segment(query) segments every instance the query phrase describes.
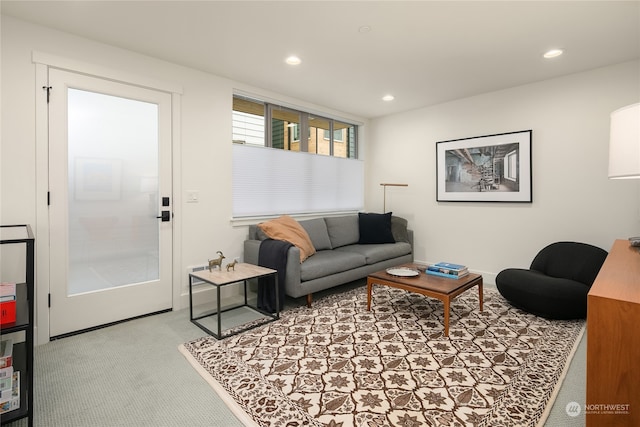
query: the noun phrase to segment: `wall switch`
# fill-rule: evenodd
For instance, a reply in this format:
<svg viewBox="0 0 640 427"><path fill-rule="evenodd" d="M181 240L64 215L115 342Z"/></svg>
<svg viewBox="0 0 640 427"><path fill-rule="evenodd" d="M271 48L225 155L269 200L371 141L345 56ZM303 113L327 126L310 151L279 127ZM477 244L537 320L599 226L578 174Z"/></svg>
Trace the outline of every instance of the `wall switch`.
<svg viewBox="0 0 640 427"><path fill-rule="evenodd" d="M199 201L199 191L187 191L187 203L198 203Z"/></svg>

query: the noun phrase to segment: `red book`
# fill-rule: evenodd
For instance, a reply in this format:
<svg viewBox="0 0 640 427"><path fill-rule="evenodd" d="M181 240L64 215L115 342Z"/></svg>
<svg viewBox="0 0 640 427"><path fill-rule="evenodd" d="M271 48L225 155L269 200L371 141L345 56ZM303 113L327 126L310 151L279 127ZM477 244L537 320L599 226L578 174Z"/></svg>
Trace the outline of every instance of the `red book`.
<svg viewBox="0 0 640 427"><path fill-rule="evenodd" d="M14 283L3 282L1 283L0 284L0 297L8 297L13 296L15 299L16 291L16 284Z"/></svg>
<svg viewBox="0 0 640 427"><path fill-rule="evenodd" d="M0 302L0 324L5 324L14 323L16 320L16 300Z"/></svg>

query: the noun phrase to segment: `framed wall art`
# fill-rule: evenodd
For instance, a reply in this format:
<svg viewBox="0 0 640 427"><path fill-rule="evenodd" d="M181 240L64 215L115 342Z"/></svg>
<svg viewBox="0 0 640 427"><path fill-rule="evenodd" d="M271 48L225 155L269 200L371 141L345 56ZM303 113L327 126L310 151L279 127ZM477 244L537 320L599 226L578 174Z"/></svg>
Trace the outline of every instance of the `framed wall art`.
<svg viewBox="0 0 640 427"><path fill-rule="evenodd" d="M436 142L436 200L442 202L509 202L532 203L532 130L522 131Z"/></svg>

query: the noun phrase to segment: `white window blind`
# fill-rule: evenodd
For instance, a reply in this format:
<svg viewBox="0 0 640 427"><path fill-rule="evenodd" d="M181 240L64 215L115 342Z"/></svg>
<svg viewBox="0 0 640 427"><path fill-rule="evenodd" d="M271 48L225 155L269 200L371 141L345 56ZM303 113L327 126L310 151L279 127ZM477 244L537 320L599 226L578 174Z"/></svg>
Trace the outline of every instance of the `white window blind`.
<svg viewBox="0 0 640 427"><path fill-rule="evenodd" d="M247 145L233 144L233 218L287 214L297 214L351 211L361 211L364 206L364 165L361 160L349 159Z"/></svg>

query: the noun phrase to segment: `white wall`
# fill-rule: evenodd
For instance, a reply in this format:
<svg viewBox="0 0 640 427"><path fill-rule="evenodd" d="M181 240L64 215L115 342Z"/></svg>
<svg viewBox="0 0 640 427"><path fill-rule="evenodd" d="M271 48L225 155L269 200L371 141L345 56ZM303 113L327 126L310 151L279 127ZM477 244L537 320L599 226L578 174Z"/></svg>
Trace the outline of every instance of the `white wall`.
<svg viewBox="0 0 640 427"><path fill-rule="evenodd" d="M448 261L467 264L470 268L487 274L486 280L492 282L495 274L507 267L528 267L534 255L546 244L562 240L582 241L610 250L613 240L640 234L640 180L607 180L609 116L616 108L640 101L640 63L636 61L528 85L377 119L370 123L366 180L369 184L366 196L368 210L381 210L383 193L380 182L408 183L408 188L387 188L387 209L407 218L415 232L416 260L429 262ZM533 163L533 204L436 202L436 142L440 141L524 130L533 129L532 153Z"/></svg>
<svg viewBox="0 0 640 427"><path fill-rule="evenodd" d="M217 250L222 250L229 260L243 255L243 242L247 235L247 226L234 226L231 222L231 124L232 92L236 89L313 111L320 111L335 117L356 122L367 122L362 118L324 108L212 75L25 22L8 16L2 16L1 27L1 118L2 122L0 152L0 222L4 224L19 223L35 224L36 242L46 242L46 229L37 226L38 210L46 197L46 190L37 189L37 175L46 173L46 159L39 158L36 143L36 110L42 110L44 93L36 76L36 67L31 58L34 51L87 64L96 69L102 69L183 88L180 103L180 117L175 117L174 124L178 130L178 138L174 147L178 152L179 163L174 165L176 208L175 226L179 233L173 241L178 249L176 264L178 286L174 306L175 310L184 307L188 293L186 267L192 265L201 265L214 256ZM186 191L199 191L199 203L186 203ZM37 289L39 303L49 290ZM41 316L46 316L46 309L40 309ZM38 284L44 283L43 271Z"/></svg>
<svg viewBox="0 0 640 427"><path fill-rule="evenodd" d="M382 211L382 182L409 183L409 187L387 189L387 208L407 218L415 232L416 260L431 261L448 260L468 264L472 269L486 273L488 282L503 268L511 266L525 267L544 244L563 239L589 242L608 249L614 239L640 234L640 183L636 181L611 181L606 178L609 112L640 99L640 64L634 62L479 96L374 120L366 129L366 142L360 150L366 152L367 208L372 211ZM44 169L36 149L36 111L44 95L38 86L31 52L38 51L182 87L181 116L175 120L179 131L179 164L175 165L176 196L183 198L177 207L178 294L186 293L186 266L202 263L220 249L230 258L241 256L246 227L233 227L231 219L231 101L234 88L358 122L365 120L190 69L31 24L2 15L1 75L0 223L35 223L43 195L36 188L36 177ZM522 130L533 129L533 204L435 203L435 141ZM184 203L186 191L200 191L200 203ZM185 300L178 298L173 308L180 308ZM37 241L45 241L44 236L36 234Z"/></svg>

